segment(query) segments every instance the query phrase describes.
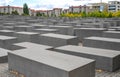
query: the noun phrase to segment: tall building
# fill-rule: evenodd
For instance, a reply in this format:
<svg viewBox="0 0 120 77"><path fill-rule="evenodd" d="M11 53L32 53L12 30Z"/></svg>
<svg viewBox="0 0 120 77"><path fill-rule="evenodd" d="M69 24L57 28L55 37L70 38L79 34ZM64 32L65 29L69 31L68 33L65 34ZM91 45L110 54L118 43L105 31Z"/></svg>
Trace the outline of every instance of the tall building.
<svg viewBox="0 0 120 77"><path fill-rule="evenodd" d="M83 6L73 6L69 7L69 12L74 13L86 12L86 13L90 11L89 7L85 5Z"/></svg>
<svg viewBox="0 0 120 77"><path fill-rule="evenodd" d="M120 1L109 1L108 4L109 4L108 11L113 12L119 11L120 9Z"/></svg>
<svg viewBox="0 0 120 77"><path fill-rule="evenodd" d="M63 13L69 13L69 9L65 9L64 8Z"/></svg>
<svg viewBox="0 0 120 77"><path fill-rule="evenodd" d="M91 8L92 10L90 11L108 11L108 3L104 3L100 2L101 3L93 3L91 4Z"/></svg>
<svg viewBox="0 0 120 77"><path fill-rule="evenodd" d="M48 12L47 12L49 17L51 17L53 14L53 10L48 10Z"/></svg>
<svg viewBox="0 0 120 77"><path fill-rule="evenodd" d="M62 8L53 8L53 15L57 17L61 15L60 14L62 13Z"/></svg>
<svg viewBox="0 0 120 77"><path fill-rule="evenodd" d="M24 14L23 13L23 8L21 7L11 6L7 5L9 6L0 6L0 13L7 13L12 14L13 11L17 11L19 14L20 15ZM35 12L34 10L29 8L29 15L33 15Z"/></svg>
<svg viewBox="0 0 120 77"><path fill-rule="evenodd" d="M0 6L0 13L7 13L11 14L13 12L11 11L16 11L21 15L23 12L23 8L21 7L9 6L10 5L6 6Z"/></svg>

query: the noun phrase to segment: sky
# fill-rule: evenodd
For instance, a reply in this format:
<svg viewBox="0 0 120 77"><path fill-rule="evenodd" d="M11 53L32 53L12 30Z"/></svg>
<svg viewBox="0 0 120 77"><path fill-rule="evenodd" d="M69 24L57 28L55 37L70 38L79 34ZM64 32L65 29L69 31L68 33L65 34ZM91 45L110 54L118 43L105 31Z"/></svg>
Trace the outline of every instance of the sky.
<svg viewBox="0 0 120 77"><path fill-rule="evenodd" d="M8 6L6 5L14 6L18 6L23 7L23 4L26 3L27 3L28 7L32 9L41 10L49 10L55 8L62 8L66 9L70 6L74 6L85 5L89 3L96 3L101 1L101 0L0 0L0 6L5 6L3 5ZM103 1L101 2L106 2L107 4L108 1L112 1L110 0L102 0ZM119 1L120 1L120 0L117 0Z"/></svg>

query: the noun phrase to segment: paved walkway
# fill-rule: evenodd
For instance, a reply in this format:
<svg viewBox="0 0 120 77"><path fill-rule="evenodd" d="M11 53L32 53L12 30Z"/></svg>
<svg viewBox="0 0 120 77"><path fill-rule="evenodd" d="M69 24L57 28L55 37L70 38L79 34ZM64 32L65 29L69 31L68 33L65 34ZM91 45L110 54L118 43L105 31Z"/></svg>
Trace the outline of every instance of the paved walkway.
<svg viewBox="0 0 120 77"><path fill-rule="evenodd" d="M17 75L15 72L13 75L13 71L11 74L8 70L8 63L2 63L4 64L0 64L0 77L25 77L22 75ZM120 70L119 70L115 72L109 72L100 70L96 70L96 77L120 77Z"/></svg>

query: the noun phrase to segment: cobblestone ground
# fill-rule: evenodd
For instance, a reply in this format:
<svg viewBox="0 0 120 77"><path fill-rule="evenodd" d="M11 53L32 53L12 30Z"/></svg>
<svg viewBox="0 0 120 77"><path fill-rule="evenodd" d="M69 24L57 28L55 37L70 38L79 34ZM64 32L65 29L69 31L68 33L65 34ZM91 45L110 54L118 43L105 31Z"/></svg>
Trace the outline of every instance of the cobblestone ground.
<svg viewBox="0 0 120 77"><path fill-rule="evenodd" d="M2 63L4 64L0 64L0 77L25 77L23 76L16 75L14 74L9 72L8 69L8 63ZM96 70L96 76L94 77L120 77L120 70L119 70L115 72L109 72L100 70Z"/></svg>

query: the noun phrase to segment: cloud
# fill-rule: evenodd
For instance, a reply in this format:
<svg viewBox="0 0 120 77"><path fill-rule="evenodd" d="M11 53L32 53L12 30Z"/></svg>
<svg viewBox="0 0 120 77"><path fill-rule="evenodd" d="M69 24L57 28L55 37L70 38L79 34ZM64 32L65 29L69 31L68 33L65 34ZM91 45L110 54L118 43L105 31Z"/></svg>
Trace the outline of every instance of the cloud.
<svg viewBox="0 0 120 77"><path fill-rule="evenodd" d="M0 5L7 5L11 2L15 1L13 0L0 0Z"/></svg>
<svg viewBox="0 0 120 77"><path fill-rule="evenodd" d="M47 9L60 8L69 8L69 6L76 5L82 5L83 2L79 1L71 0L36 0L36 2L28 5L31 6L29 7L36 9Z"/></svg>

